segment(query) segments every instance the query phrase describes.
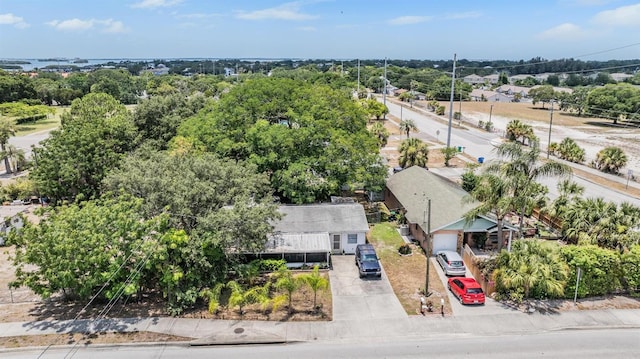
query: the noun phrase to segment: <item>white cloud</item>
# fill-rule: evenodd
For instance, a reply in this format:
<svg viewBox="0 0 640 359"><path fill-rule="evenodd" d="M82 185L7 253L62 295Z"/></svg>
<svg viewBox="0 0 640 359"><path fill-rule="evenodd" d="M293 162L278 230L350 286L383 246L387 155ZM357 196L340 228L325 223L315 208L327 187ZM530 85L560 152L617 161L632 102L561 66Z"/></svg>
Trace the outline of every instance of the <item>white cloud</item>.
<svg viewBox="0 0 640 359"><path fill-rule="evenodd" d="M237 18L248 20L263 20L267 19L288 20L296 21L314 19L318 17L316 16L299 12L302 6L302 2L290 2L275 7L249 12L241 12L237 14Z"/></svg>
<svg viewBox="0 0 640 359"><path fill-rule="evenodd" d="M612 2L612 0L561 0L561 3L565 3L570 5L585 6L594 6L603 5Z"/></svg>
<svg viewBox="0 0 640 359"><path fill-rule="evenodd" d="M466 12L447 14L446 17L448 19L452 19L454 20L461 19L478 18L482 16L482 13L478 11L468 11L470 12Z"/></svg>
<svg viewBox="0 0 640 359"><path fill-rule="evenodd" d="M60 31L83 31L97 28L106 33L121 33L129 31L122 22L111 19L101 20L94 19L84 20L73 18L75 19L63 20L65 21L53 20L45 23L50 26L51 26Z"/></svg>
<svg viewBox="0 0 640 359"><path fill-rule="evenodd" d="M175 17L181 19L203 19L222 16L221 14L213 13L193 13L189 14L174 14Z"/></svg>
<svg viewBox="0 0 640 359"><path fill-rule="evenodd" d="M303 27L299 27L298 30L309 32L313 32L317 31L317 28L312 26L307 26Z"/></svg>
<svg viewBox="0 0 640 359"><path fill-rule="evenodd" d="M151 9L161 7L168 7L176 5L181 3L184 0L144 0L137 3L132 4L131 7L134 8L142 8Z"/></svg>
<svg viewBox="0 0 640 359"><path fill-rule="evenodd" d="M8 14L0 14L0 25L12 25L16 27L17 28L22 29L30 26L29 25L29 24L25 22L23 18L15 15L11 13L6 13Z"/></svg>
<svg viewBox="0 0 640 359"><path fill-rule="evenodd" d="M103 32L108 33L124 33L129 31L121 21L115 21L111 19L106 19L108 20L100 21L98 22L105 26L103 30Z"/></svg>
<svg viewBox="0 0 640 359"><path fill-rule="evenodd" d="M402 16L389 20L388 19L388 23L392 25L407 25L420 23L428 21L433 17L427 16Z"/></svg>
<svg viewBox="0 0 640 359"><path fill-rule="evenodd" d="M640 26L640 3L632 5L624 6L611 10L603 11L595 15L593 21L599 24L611 26Z"/></svg>
<svg viewBox="0 0 640 359"><path fill-rule="evenodd" d="M56 20L52 21L48 24L54 27L58 30L71 31L77 31L86 30L92 28L94 21L92 20L82 20L76 18L68 20L60 21Z"/></svg>
<svg viewBox="0 0 640 359"><path fill-rule="evenodd" d="M564 23L557 26L546 30L538 34L537 37L541 39L566 40L574 40L583 38L588 34L584 30L577 25L570 23Z"/></svg>

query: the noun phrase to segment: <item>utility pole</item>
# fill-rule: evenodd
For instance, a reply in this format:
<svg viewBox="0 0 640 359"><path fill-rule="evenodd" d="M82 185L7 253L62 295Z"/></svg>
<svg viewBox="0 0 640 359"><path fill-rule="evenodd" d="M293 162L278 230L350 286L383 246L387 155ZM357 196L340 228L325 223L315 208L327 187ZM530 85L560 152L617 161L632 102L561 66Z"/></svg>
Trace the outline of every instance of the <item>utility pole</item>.
<svg viewBox="0 0 640 359"><path fill-rule="evenodd" d="M489 121L487 122L491 123L492 113L493 105L494 104L490 105L490 108Z"/></svg>
<svg viewBox="0 0 640 359"><path fill-rule="evenodd" d="M385 56L384 63L384 71L383 90L383 103L385 106L386 108L386 101L387 83L387 72L386 68L387 64L387 60ZM383 116L383 120L386 120L386 113L384 113Z"/></svg>
<svg viewBox="0 0 640 359"><path fill-rule="evenodd" d="M452 124L453 112L454 92L455 88L455 80L456 58L456 54L454 54L453 65L452 77L451 82L450 106L449 111L449 115L448 130L446 147L448 148L450 147L451 133Z"/></svg>
<svg viewBox="0 0 640 359"><path fill-rule="evenodd" d="M461 126L462 118L462 111L461 113L462 102L461 89L459 89L459 122L459 126Z"/></svg>
<svg viewBox="0 0 640 359"><path fill-rule="evenodd" d="M429 297L429 282L430 268L431 246L431 200L429 197L427 208L427 232L425 240L426 244L426 271L425 292L425 297Z"/></svg>
<svg viewBox="0 0 640 359"><path fill-rule="evenodd" d="M357 91L359 95L360 89L360 61L358 58L357 65Z"/></svg>
<svg viewBox="0 0 640 359"><path fill-rule="evenodd" d="M554 101L553 100L551 101L550 116L549 131L548 138L547 157L548 160L550 158L550 154L551 134L552 125L553 115L553 105Z"/></svg>

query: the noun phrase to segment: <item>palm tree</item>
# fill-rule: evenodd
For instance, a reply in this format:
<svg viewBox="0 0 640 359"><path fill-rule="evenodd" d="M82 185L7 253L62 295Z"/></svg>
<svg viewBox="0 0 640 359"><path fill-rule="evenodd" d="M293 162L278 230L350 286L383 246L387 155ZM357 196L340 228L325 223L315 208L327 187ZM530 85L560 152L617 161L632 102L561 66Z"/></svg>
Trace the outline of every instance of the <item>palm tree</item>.
<svg viewBox="0 0 640 359"><path fill-rule="evenodd" d="M400 131L406 133L407 139L410 137L410 132L415 132L417 131L417 127L414 121L410 119L404 119L406 120L401 120L399 126Z"/></svg>
<svg viewBox="0 0 640 359"><path fill-rule="evenodd" d="M559 255L558 250L553 247L543 246L538 240L523 240L515 243L512 252L502 252L497 256L496 267L493 276L496 283L496 288L500 288L504 294L511 293L516 294L521 293L524 300L531 297L543 298L548 297L561 297L564 293L565 286L569 272L566 264Z"/></svg>
<svg viewBox="0 0 640 359"><path fill-rule="evenodd" d="M8 161L8 165L9 165L7 173L18 173L21 167L23 167L26 161L25 151L21 149L17 149L14 145L9 144L6 148L6 151L2 153Z"/></svg>
<svg viewBox="0 0 640 359"><path fill-rule="evenodd" d="M318 265L314 266L314 267L312 272L301 277L304 282L310 287L314 294L313 307L315 311L317 304L317 293L319 290L323 290L327 288L329 284L327 278L319 274L319 269Z"/></svg>
<svg viewBox="0 0 640 359"><path fill-rule="evenodd" d="M627 162L627 158L624 152L620 148L611 146L613 147L608 147L602 150L597 153L596 158L594 162L595 168L606 173L611 173L615 174L618 173L619 169L625 166Z"/></svg>
<svg viewBox="0 0 640 359"><path fill-rule="evenodd" d="M416 138L408 138L401 143L399 150L400 154L399 163L403 168L407 168L416 165L422 167L426 167L428 162L428 155L429 151L428 147L425 143L420 140Z"/></svg>
<svg viewBox="0 0 640 359"><path fill-rule="evenodd" d="M543 177L552 176L566 176L571 174L571 168L567 165L552 161L548 161L540 164L539 158L540 154L539 141L533 140L528 148L516 142L508 142L504 143L497 148L497 154L502 159L496 162L489 164L486 169L488 172L501 173L509 183L511 188L511 194L514 198L515 210L520 209L521 218L520 225L520 231L522 234L523 221L527 209L531 209L531 205L530 197L538 194L540 190L540 185L536 186L536 180Z"/></svg>
<svg viewBox="0 0 640 359"><path fill-rule="evenodd" d="M554 224L563 217L565 212L573 202L582 195L585 189L584 187L568 179L560 181L557 185L558 193L559 193L558 197L551 202L547 207L545 211L550 216L551 225L555 226Z"/></svg>
<svg viewBox="0 0 640 359"><path fill-rule="evenodd" d="M471 223L479 215L490 213L495 217L497 226L498 246L498 251L502 250L504 242L503 229L503 221L505 216L509 213L512 206L512 198L510 191L509 184L501 177L497 175L486 172L479 175L477 179L477 184L468 196L463 197L463 201L469 203L476 201L482 202L481 204L468 212L464 216L467 223Z"/></svg>
<svg viewBox="0 0 640 359"><path fill-rule="evenodd" d="M278 271L275 286L278 290L283 290L288 299L288 303L289 313L293 312L292 299L293 293L299 289L301 282L298 278L294 277L290 269L285 268Z"/></svg>
<svg viewBox="0 0 640 359"><path fill-rule="evenodd" d="M386 146L389 135L389 133L382 122L377 122L373 124L369 130L371 134L375 136L377 138L379 146L382 147Z"/></svg>
<svg viewBox="0 0 640 359"><path fill-rule="evenodd" d="M7 175L8 174L12 173L11 168L9 161L9 157L7 155L6 146L10 137L14 136L16 132L15 126L12 120L6 119L0 119L0 149L2 152L6 170Z"/></svg>

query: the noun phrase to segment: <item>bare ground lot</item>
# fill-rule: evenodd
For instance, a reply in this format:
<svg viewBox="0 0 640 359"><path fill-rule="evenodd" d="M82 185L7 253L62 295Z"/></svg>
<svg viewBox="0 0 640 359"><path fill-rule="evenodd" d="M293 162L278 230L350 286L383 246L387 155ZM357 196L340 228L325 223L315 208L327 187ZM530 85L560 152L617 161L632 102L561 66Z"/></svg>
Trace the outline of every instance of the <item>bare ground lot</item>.
<svg viewBox="0 0 640 359"><path fill-rule="evenodd" d="M567 113L557 110L557 105L553 113L552 136L552 142L559 142L567 136L573 139L586 151L586 159L585 164L589 164L595 157L597 152L609 146L616 146L622 148L628 158L626 169L621 169L621 173L625 174L627 169L631 169L636 173L640 172L640 128L622 124L614 126L612 120L598 118L580 117L572 113ZM504 131L508 122L514 119L518 119L532 126L541 139L543 148L546 148L551 114L548 103L543 109L541 104L521 103L479 102L462 102L462 109L463 117L468 125L477 125L478 121L488 122L491 113L491 120L497 129ZM455 103L454 108L457 112L459 104ZM441 103L448 108L448 102Z"/></svg>

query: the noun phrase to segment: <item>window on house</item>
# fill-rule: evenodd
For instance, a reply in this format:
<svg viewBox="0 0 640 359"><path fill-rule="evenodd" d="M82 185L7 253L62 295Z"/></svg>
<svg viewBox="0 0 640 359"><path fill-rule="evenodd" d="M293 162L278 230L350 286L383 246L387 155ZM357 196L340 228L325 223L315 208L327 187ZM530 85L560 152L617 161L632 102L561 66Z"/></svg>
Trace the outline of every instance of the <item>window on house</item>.
<svg viewBox="0 0 640 359"><path fill-rule="evenodd" d="M357 244L357 234L348 234L348 244Z"/></svg>

